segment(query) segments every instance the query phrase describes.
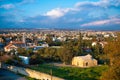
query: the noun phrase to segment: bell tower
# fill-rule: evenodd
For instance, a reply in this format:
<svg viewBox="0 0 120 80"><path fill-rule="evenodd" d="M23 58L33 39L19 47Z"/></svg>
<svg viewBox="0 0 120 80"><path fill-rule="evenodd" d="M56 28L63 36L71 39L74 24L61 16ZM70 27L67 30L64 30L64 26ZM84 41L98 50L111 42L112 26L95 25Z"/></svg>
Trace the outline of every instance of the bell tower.
<svg viewBox="0 0 120 80"><path fill-rule="evenodd" d="M23 33L22 38L22 42L25 43L26 43L25 33Z"/></svg>

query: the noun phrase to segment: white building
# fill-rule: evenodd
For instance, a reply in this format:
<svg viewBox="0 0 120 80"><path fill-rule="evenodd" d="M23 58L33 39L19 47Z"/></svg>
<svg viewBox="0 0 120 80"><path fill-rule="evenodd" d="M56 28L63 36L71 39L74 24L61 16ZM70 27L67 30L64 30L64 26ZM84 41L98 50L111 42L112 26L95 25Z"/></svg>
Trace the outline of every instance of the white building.
<svg viewBox="0 0 120 80"><path fill-rule="evenodd" d="M29 57L23 56L19 56L19 58L21 58L23 63L25 64L29 64Z"/></svg>

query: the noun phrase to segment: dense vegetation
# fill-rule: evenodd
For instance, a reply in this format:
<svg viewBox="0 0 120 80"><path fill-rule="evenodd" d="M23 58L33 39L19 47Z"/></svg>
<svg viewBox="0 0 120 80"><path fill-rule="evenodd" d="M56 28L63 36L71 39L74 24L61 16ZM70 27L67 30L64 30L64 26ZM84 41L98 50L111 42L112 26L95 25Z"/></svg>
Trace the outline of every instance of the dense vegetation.
<svg viewBox="0 0 120 80"><path fill-rule="evenodd" d="M104 51L105 52L104 57L109 60L110 64L109 65L109 69L105 72L103 74L101 80L120 80L120 60L119 62L120 58L120 35L118 32L118 34L117 37L118 35L117 39L110 41L109 40L109 44L105 46Z"/></svg>

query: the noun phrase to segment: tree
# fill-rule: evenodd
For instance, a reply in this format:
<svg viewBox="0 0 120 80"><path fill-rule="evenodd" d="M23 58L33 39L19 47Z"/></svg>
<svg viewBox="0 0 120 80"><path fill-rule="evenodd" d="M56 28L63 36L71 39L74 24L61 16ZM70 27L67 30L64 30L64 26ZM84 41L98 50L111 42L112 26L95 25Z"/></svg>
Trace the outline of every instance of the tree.
<svg viewBox="0 0 120 80"><path fill-rule="evenodd" d="M82 55L83 54L82 45L82 34L80 32L79 37L77 47L77 53L78 55Z"/></svg>
<svg viewBox="0 0 120 80"><path fill-rule="evenodd" d="M117 41L112 41L108 42L108 46L107 44L104 49L105 56L108 60L109 58L110 64L110 65L114 64L114 61L116 61L116 57L120 56L119 53L120 55L120 48L119 50L120 46L120 39L118 37Z"/></svg>
<svg viewBox="0 0 120 80"><path fill-rule="evenodd" d="M105 60L102 59L103 53L104 53L103 50L102 45L98 43L96 43L98 44L94 46L90 49L92 49L92 53L91 54L94 58L98 60L98 63L103 64Z"/></svg>
<svg viewBox="0 0 120 80"><path fill-rule="evenodd" d="M70 41L65 44L64 45L62 49L61 47L61 51L60 49L59 53L60 51L59 56L61 60L64 64L70 64L72 60L72 59L74 56L75 52L73 48L72 42Z"/></svg>
<svg viewBox="0 0 120 80"><path fill-rule="evenodd" d="M110 67L107 71L102 74L101 80L119 80L120 78L120 69L119 65L120 67L120 62L118 60L117 63Z"/></svg>
<svg viewBox="0 0 120 80"><path fill-rule="evenodd" d="M49 62L52 61L58 61L59 60L57 52L57 49L53 48L43 48L39 50L38 50L37 54L42 57L45 61Z"/></svg>
<svg viewBox="0 0 120 80"><path fill-rule="evenodd" d="M31 56L30 59L30 64L39 64L44 62L44 61L40 55L39 54L35 54Z"/></svg>
<svg viewBox="0 0 120 80"><path fill-rule="evenodd" d="M18 48L17 50L18 54L26 56L27 54L25 48Z"/></svg>
<svg viewBox="0 0 120 80"><path fill-rule="evenodd" d="M52 37L52 35L47 35L46 39L44 40L51 46L53 44Z"/></svg>
<svg viewBox="0 0 120 80"><path fill-rule="evenodd" d="M102 53L101 50L102 48L100 44L98 42L97 45L93 46L92 48L93 56L94 58L98 58L98 56Z"/></svg>
<svg viewBox="0 0 120 80"><path fill-rule="evenodd" d="M33 50L32 49L28 49L27 51L26 49L26 54L29 56L33 54Z"/></svg>
<svg viewBox="0 0 120 80"><path fill-rule="evenodd" d="M120 46L120 34L118 34L118 36L117 40L113 40L113 41L108 43L108 45L106 45L104 50L105 56L108 60L109 58L110 63L108 71L104 72L102 76L101 80L119 80L120 78L120 66L119 68L120 64L120 60L119 62L120 58L120 48L119 50Z"/></svg>

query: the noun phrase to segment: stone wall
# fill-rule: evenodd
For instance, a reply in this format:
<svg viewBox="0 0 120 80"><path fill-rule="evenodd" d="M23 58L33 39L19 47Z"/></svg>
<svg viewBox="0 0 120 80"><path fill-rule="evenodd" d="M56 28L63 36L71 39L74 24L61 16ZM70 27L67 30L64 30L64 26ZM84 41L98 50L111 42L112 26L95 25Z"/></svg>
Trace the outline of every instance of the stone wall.
<svg viewBox="0 0 120 80"><path fill-rule="evenodd" d="M41 80L65 80L63 79L58 77L52 76L48 74L41 72L33 70L27 68L23 68L9 65L5 64L2 64L1 68L9 70L16 73L20 73L20 74L34 78Z"/></svg>

